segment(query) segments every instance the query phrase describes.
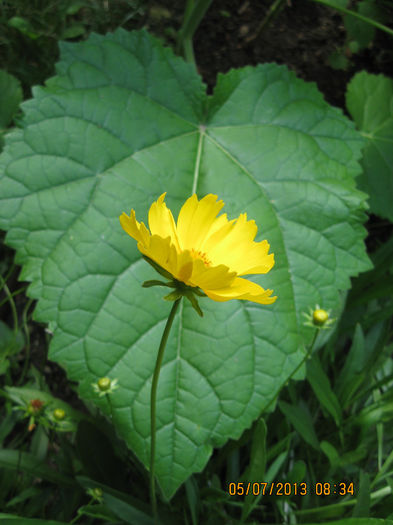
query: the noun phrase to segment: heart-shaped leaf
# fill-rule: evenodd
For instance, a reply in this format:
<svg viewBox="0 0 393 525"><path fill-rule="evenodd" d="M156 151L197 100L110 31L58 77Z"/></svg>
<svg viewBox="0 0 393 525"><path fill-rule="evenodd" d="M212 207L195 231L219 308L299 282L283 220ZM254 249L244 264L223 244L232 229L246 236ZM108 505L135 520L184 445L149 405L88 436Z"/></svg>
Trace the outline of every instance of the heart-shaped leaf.
<svg viewBox="0 0 393 525"><path fill-rule="evenodd" d="M96 403L111 417L116 429L146 466L149 461L150 433L149 408L151 382L158 346L171 305L162 300L165 290L140 286L157 276L119 225L119 214L134 207L138 219L145 222L149 205L163 192L175 216L190 193L214 193L224 200L229 218L246 211L259 227L257 240L267 238L275 255L275 268L255 280L278 295L275 305L263 306L243 301L215 302L205 297L199 300L205 316L202 320L188 304L183 302L176 317L166 349L158 387L156 474L164 495L169 499L192 472L202 471L214 447L222 446L229 438L238 438L271 402L302 361L314 330L303 326L302 313L317 303L336 312L341 304L340 290L349 288L349 277L371 267L363 246L365 195L354 188L362 140L342 111L328 106L314 85L304 83L284 67L272 64L235 70L220 76L213 97L208 97L196 71L144 31L130 33L120 30L105 36L93 35L83 43L62 44L58 75L47 82L46 88L34 88L34 99L24 104L24 128L9 135L1 163L1 227L8 230L7 243L17 250L17 261L23 265L22 278L31 281L29 295L39 299L35 319L47 322L54 333L49 357L63 365L71 379L80 382L80 396ZM118 389L108 396L98 397L91 385L104 376L118 379Z"/></svg>

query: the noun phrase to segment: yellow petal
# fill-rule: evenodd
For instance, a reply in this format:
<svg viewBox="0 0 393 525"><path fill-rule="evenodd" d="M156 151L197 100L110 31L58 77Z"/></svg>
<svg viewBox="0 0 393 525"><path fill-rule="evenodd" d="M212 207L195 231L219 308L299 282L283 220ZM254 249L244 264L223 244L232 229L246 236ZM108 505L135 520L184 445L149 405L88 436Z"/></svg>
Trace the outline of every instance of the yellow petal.
<svg viewBox="0 0 393 525"><path fill-rule="evenodd" d="M229 224L217 232L210 238L206 242L204 246L207 255L214 264L224 263L233 271L240 275L268 272L274 266L274 255L268 253L270 247L267 241L253 242L257 232L257 227L254 220L247 221L247 214L241 214L234 224Z"/></svg>
<svg viewBox="0 0 393 525"><path fill-rule="evenodd" d="M238 275L256 274L267 273L274 266L275 262L273 253L269 254L268 253L270 246L268 242L265 240L258 243L252 243L252 246L248 249L247 260L240 261L237 266L237 271Z"/></svg>
<svg viewBox="0 0 393 525"><path fill-rule="evenodd" d="M216 219L217 215L224 205L223 201L217 201L217 196L210 193L199 201L194 193L184 204L180 211L177 222L177 232L180 243L183 249L189 249L200 250L201 245L216 221L219 220L221 225L224 219Z"/></svg>
<svg viewBox="0 0 393 525"><path fill-rule="evenodd" d="M239 299L252 301L261 304L273 304L277 298L276 296L270 297L273 292L272 290L266 290L254 282L241 278L235 278L230 286L225 288L213 290L203 289L207 296L216 301L222 302L234 299Z"/></svg>
<svg viewBox="0 0 393 525"><path fill-rule="evenodd" d="M181 266L177 273L177 279L185 283L189 283L189 280L192 274L193 270L194 261L190 260Z"/></svg>
<svg viewBox="0 0 393 525"><path fill-rule="evenodd" d="M150 234L149 232L143 223L139 223L136 219L134 210L131 210L129 217L124 211L119 218L122 228L132 237L136 240L143 245L148 246L150 239Z"/></svg>
<svg viewBox="0 0 393 525"><path fill-rule="evenodd" d="M151 236L149 247L139 242L137 246L141 253L145 255L154 261L163 268L173 275L175 275L177 266L177 252L169 236L165 239L156 235Z"/></svg>
<svg viewBox="0 0 393 525"><path fill-rule="evenodd" d="M191 256L190 251L186 250L179 253L177 259L177 263L176 278L184 283L188 283L193 271L194 262L194 258Z"/></svg>
<svg viewBox="0 0 393 525"><path fill-rule="evenodd" d="M200 287L203 291L206 288L210 290L220 289L229 287L237 275L233 272L230 272L228 266L222 265L211 267L206 266L201 259L195 259L194 263L192 276L190 277L189 282L191 285Z"/></svg>
<svg viewBox="0 0 393 525"><path fill-rule="evenodd" d="M176 229L176 225L171 211L168 209L164 200L166 193L165 191L152 205L149 210L148 219L150 231L152 235L157 235L163 238L170 237L172 242L178 251L180 250Z"/></svg>
<svg viewBox="0 0 393 525"><path fill-rule="evenodd" d="M170 236L165 239L157 235L152 235L149 247L146 247L138 243L138 249L144 254L170 273L176 279L189 284L189 279L193 271L194 260L191 256L189 251L186 251L178 253L175 247L172 243Z"/></svg>

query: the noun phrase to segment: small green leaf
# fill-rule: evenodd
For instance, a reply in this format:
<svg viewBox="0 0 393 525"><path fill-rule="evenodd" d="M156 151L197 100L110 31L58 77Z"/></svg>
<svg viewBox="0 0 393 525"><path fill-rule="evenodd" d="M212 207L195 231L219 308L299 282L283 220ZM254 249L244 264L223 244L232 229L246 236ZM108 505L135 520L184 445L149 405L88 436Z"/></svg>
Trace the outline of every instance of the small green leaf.
<svg viewBox="0 0 393 525"><path fill-rule="evenodd" d="M344 51L342 50L337 50L333 52L332 52L328 58L328 62L331 67L336 70L346 70L349 66L349 62L348 58L344 55Z"/></svg>
<svg viewBox="0 0 393 525"><path fill-rule="evenodd" d="M150 281L145 281L142 285L143 287L148 288L155 286L176 287L175 286L172 282L170 283L165 282L157 280L148 280Z"/></svg>
<svg viewBox="0 0 393 525"><path fill-rule="evenodd" d="M264 481L268 483L272 482L276 477L286 459L288 455L288 451L284 451L277 456L271 464L267 470ZM259 496L257 498L255 502L256 504L262 496L262 491Z"/></svg>
<svg viewBox="0 0 393 525"><path fill-rule="evenodd" d="M86 27L81 24L75 24L73 25L68 27L63 31L61 35L61 39L64 40L75 38L85 34L86 32Z"/></svg>
<svg viewBox="0 0 393 525"><path fill-rule="evenodd" d="M155 521L148 515L142 512L142 511L126 502L110 494L104 492L103 497L104 501L106 505L117 517L121 519L126 523L142 525L155 525Z"/></svg>
<svg viewBox="0 0 393 525"><path fill-rule="evenodd" d="M251 446L250 463L245 474L242 478L252 483L257 483L265 479L266 457L266 445L267 427L265 422L263 419L259 419L253 431ZM252 491L245 496L242 511L241 519L245 521L253 508L257 497Z"/></svg>
<svg viewBox="0 0 393 525"><path fill-rule="evenodd" d="M6 357L18 353L23 347L25 343L24 338L22 332L18 331L15 335L15 332L9 328L10 327L0 320L0 362Z"/></svg>
<svg viewBox="0 0 393 525"><path fill-rule="evenodd" d="M293 465L292 469L289 472L287 477L287 481L290 483L298 483L302 482L305 478L306 477L307 469L306 463L302 460L297 460Z"/></svg>
<svg viewBox="0 0 393 525"><path fill-rule="evenodd" d="M20 492L20 493L7 502L6 507L11 507L27 500L38 495L43 490L37 487L28 487Z"/></svg>
<svg viewBox="0 0 393 525"><path fill-rule="evenodd" d="M0 69L0 130L7 128L11 123L13 118L17 111L22 100L23 95L21 86L19 80L12 75Z"/></svg>
<svg viewBox="0 0 393 525"><path fill-rule="evenodd" d="M67 15L73 15L77 13L84 7L88 7L90 5L89 4L83 1L74 1L67 7L66 12Z"/></svg>
<svg viewBox="0 0 393 525"><path fill-rule="evenodd" d="M27 36L33 40L37 39L40 35L34 30L30 22L26 19L18 16L14 16L8 20L7 24L11 27L16 29L26 36Z"/></svg>
<svg viewBox="0 0 393 525"><path fill-rule="evenodd" d="M352 516L357 518L368 517L370 516L370 505L371 501L370 494L370 481L369 474L362 471L361 470L360 475L359 487L357 491L357 501L355 506L353 510Z"/></svg>
<svg viewBox="0 0 393 525"><path fill-rule="evenodd" d="M328 458L332 469L336 469L339 463L339 458L340 460L339 454L336 448L330 443L326 441L322 441L320 444L321 451L322 450Z"/></svg>
<svg viewBox="0 0 393 525"><path fill-rule="evenodd" d="M393 221L393 208L392 204L393 186L393 80L382 75L375 75L362 71L353 77L347 88L346 99L346 105L358 128L366 140L363 159L364 174L359 178L359 187L370 195L370 207L372 212Z"/></svg>
<svg viewBox="0 0 393 525"><path fill-rule="evenodd" d="M339 376L335 385L335 392L337 392L337 396L340 401L341 405L345 408L352 397L365 379L366 373L365 367L367 360L367 355L363 331L360 324L357 323L351 347Z"/></svg>
<svg viewBox="0 0 393 525"><path fill-rule="evenodd" d="M304 440L317 450L320 450L319 442L314 427L312 418L307 406L301 402L297 405L292 405L283 401L278 401L279 408Z"/></svg>
<svg viewBox="0 0 393 525"><path fill-rule="evenodd" d="M198 301L194 295L193 292L190 292L186 294L186 297L190 302L195 311L197 312L200 317L203 317L203 313L199 305Z"/></svg>
<svg viewBox="0 0 393 525"><path fill-rule="evenodd" d="M331 415L334 419L337 426L340 426L342 417L341 408L337 398L331 387L329 379L323 370L319 359L317 355L314 355L307 363L307 378L311 385L314 392L321 404Z"/></svg>
<svg viewBox="0 0 393 525"><path fill-rule="evenodd" d="M349 15L344 15L343 19L345 27L347 31L348 38L354 40L357 44L358 52L368 46L374 38L376 30L375 27L364 21ZM368 0L357 3L356 8L357 12L367 18L374 20L379 21L381 14L375 2Z"/></svg>
<svg viewBox="0 0 393 525"><path fill-rule="evenodd" d="M185 487L188 505L190 510L192 520L192 524L195 525L198 523L198 517L201 504L198 484L195 480L193 475L187 479L185 483Z"/></svg>

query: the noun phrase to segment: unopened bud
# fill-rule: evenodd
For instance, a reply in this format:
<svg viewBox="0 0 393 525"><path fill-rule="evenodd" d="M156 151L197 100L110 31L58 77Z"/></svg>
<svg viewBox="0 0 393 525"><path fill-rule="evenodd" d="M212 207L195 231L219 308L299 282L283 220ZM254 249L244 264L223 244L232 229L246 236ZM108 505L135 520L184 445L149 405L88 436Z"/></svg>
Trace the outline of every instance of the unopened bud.
<svg viewBox="0 0 393 525"><path fill-rule="evenodd" d="M53 416L55 420L60 421L64 420L66 414L64 410L60 408L58 408L53 411Z"/></svg>
<svg viewBox="0 0 393 525"><path fill-rule="evenodd" d="M38 399L32 399L29 403L27 410L28 414L32 415L36 415L40 413L44 405L44 402Z"/></svg>
<svg viewBox="0 0 393 525"><path fill-rule="evenodd" d="M303 314L306 319L304 323L305 326L309 326L313 328L322 329L329 329L335 321L337 319L332 319L330 316L330 312L323 309L317 304L314 309L310 308L308 314L303 312L302 316Z"/></svg>
<svg viewBox="0 0 393 525"><path fill-rule="evenodd" d="M118 388L117 384L118 380L116 379L111 380L111 379L107 377L103 377L99 379L98 379L97 383L93 383L92 386L95 392L101 397L111 393Z"/></svg>
<svg viewBox="0 0 393 525"><path fill-rule="evenodd" d="M328 320L329 316L328 312L322 309L315 309L313 313L313 321L315 325L319 326L323 326L326 322Z"/></svg>
<svg viewBox="0 0 393 525"><path fill-rule="evenodd" d="M109 390L111 386L111 380L107 377L102 377L104 378L100 378L97 383L98 385L98 387L101 392L105 392Z"/></svg>

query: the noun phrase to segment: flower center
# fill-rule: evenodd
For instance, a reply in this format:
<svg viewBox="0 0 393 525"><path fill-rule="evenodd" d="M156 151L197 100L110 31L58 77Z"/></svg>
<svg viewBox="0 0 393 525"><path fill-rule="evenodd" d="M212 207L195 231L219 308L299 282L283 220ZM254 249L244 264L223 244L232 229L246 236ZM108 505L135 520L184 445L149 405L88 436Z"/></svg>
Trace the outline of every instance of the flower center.
<svg viewBox="0 0 393 525"><path fill-rule="evenodd" d="M195 249L191 249L191 256L195 259L201 259L203 262L205 266L209 267L211 266L211 262L208 258L205 252L197 251Z"/></svg>

